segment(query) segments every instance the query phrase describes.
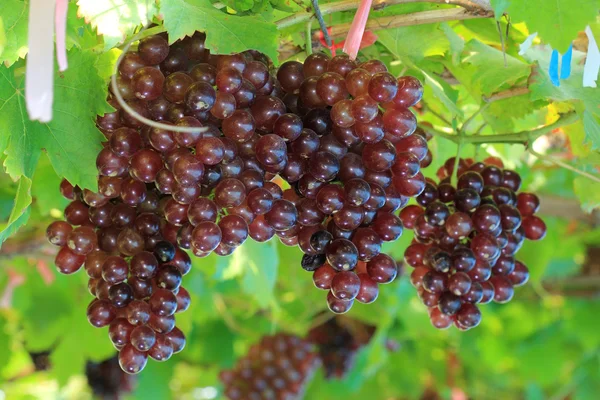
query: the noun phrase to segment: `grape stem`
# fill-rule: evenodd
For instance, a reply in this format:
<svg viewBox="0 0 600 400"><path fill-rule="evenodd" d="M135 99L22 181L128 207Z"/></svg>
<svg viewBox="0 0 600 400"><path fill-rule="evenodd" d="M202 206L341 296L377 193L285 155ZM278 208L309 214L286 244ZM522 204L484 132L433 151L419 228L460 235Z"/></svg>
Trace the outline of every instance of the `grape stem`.
<svg viewBox="0 0 600 400"><path fill-rule="evenodd" d="M309 18L306 24L306 32L305 30L306 42L305 49L307 56L312 54L313 53L312 42L312 34L311 36L312 28L312 24L313 18Z"/></svg>
<svg viewBox="0 0 600 400"><path fill-rule="evenodd" d="M482 106L467 119L462 125L460 129L460 131L466 132L468 127L472 123L474 119L489 107L490 103L487 103Z"/></svg>
<svg viewBox="0 0 600 400"><path fill-rule="evenodd" d="M541 154L537 152L530 147L528 150L530 154L541 160L554 164L560 167L564 168L577 174L587 178L595 182L600 183L600 178L584 171L580 170L569 164L550 156Z"/></svg>
<svg viewBox="0 0 600 400"><path fill-rule="evenodd" d="M450 5L456 5L464 8L467 12L481 15L483 17L489 17L493 16L493 11L489 3L485 0L394 0L374 0L372 10L379 10L391 5L423 2ZM353 10L358 8L360 2L355 0L345 0L343 1L324 4L320 9L322 15L326 15L338 12ZM313 12L300 12L282 19L276 22L278 29L282 29L298 23L305 22L313 16ZM443 10L434 10L438 12Z"/></svg>
<svg viewBox="0 0 600 400"><path fill-rule="evenodd" d="M554 123L528 131L524 131L510 134L490 135L474 135L463 138L465 143L477 144L490 143L521 144L527 146L538 138L550 132L555 129L572 124L578 120L579 118L575 112L570 112L563 115ZM422 124L421 128L432 135L441 137L458 144L461 139L458 135L449 134L427 126Z"/></svg>

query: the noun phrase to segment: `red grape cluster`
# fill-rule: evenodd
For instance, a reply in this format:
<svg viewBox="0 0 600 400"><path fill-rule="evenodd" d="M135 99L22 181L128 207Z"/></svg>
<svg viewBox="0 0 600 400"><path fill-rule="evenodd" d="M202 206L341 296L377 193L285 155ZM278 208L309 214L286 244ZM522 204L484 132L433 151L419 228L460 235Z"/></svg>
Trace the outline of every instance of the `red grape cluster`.
<svg viewBox="0 0 600 400"><path fill-rule="evenodd" d="M190 294L181 286L182 278L191 268L191 260L187 254L159 236L161 220L157 214L159 203L158 195L148 193L138 205L130 206L124 202L123 182L115 181L122 189L111 191L114 195L108 195L108 190L102 186L106 177L100 177L100 194L94 193L71 186L65 179L61 184L61 193L72 201L65 210L65 221L55 221L47 229L47 238L53 245L62 246L54 261L60 272L67 274L75 273L83 266L89 277L88 289L95 298L88 306L87 315L90 324L98 328L108 326L110 339L119 353L119 362L124 371L138 374L145 366L149 356L158 361L165 361L185 347L185 336L175 325L175 313L187 310L190 304Z"/></svg>
<svg viewBox="0 0 600 400"><path fill-rule="evenodd" d="M524 285L530 276L526 266L515 258L525 239L540 240L546 235L546 227L542 219L535 215L539 207L539 198L532 193L520 192L521 178L514 170L504 169L502 161L496 158L489 158L482 162L459 159L457 166L457 182L456 187L451 184L450 179L456 160L452 157L438 170L439 184L429 179L424 190L416 199L419 205L411 205L401 211L400 216L406 228L414 230L414 240L405 252L405 263L415 268L411 275L411 282L417 289L422 302L428 307L431 321L436 328L443 329L455 325L458 329L467 330L477 326L481 320L481 313L477 305L492 302L505 303L511 300L514 294L514 287Z"/></svg>
<svg viewBox="0 0 600 400"><path fill-rule="evenodd" d="M333 313L345 313L352 307L354 300L364 303L374 302L378 295L378 285L392 282L398 273L392 257L380 253L383 242L397 240L404 230L401 221L394 213L425 188L425 180L419 169L432 161L424 133L414 134L417 127L415 115L408 109L421 99L423 90L419 81L411 77L395 78L380 61L374 60L358 63L344 56L329 57L322 54L312 54L302 63L295 61L286 62L278 69L277 78L285 94L283 100L293 115L296 135L285 135L276 129L275 134L289 140L285 165L281 175L296 190L297 226L292 230L303 253L302 268L312 272L315 287L328 291L327 304ZM366 268L359 272L356 266L366 262ZM280 127L281 116L275 123L275 128Z"/></svg>
<svg viewBox="0 0 600 400"><path fill-rule="evenodd" d="M202 258L213 252L222 256L229 255L249 237L262 243L277 235L286 246L298 245L305 254L301 267L314 273L315 286L330 291L327 299L330 309L338 314L349 310L355 299L368 304L376 299L379 284L392 282L398 273L393 258L380 253L382 242L395 240L402 234L402 222L394 213L426 187L420 168L432 162L424 133L416 131L416 118L408 108L419 102L424 89L416 79L409 77L394 78L380 61L372 60L359 64L344 56L310 55L304 63L285 62L275 74L270 59L254 49L231 55L214 55L205 46L205 34L197 33L169 46L166 34L143 38L135 51L124 53L108 100L116 111L97 117L97 126L107 139L97 157L98 191L82 190L63 180L60 191L71 202L65 210L65 220L52 223L46 232L50 242L61 247L55 262L61 273L72 274L85 265L90 291L96 298L88 307L88 320L96 327L109 326L110 339L119 351L122 369L133 374L143 370L148 356L161 362L182 349L186 338L175 326L174 313L189 308L189 293L179 285L192 264L185 249ZM166 125L166 129L142 123L130 110L146 118ZM362 271L354 270L360 262Z"/></svg>
<svg viewBox="0 0 600 400"><path fill-rule="evenodd" d="M238 361L235 367L231 370L221 371L220 378L225 387L225 396L232 400L288 400L301 399L307 384L320 364L320 360L311 343L296 336L280 333L273 336L263 336L260 342L252 346L246 356Z"/></svg>
<svg viewBox="0 0 600 400"><path fill-rule="evenodd" d="M308 334L307 339L318 346L319 352L325 372L326 379L343 379L346 375L353 367L358 350L369 343L375 331L375 327L352 319L346 319L342 320L342 315L329 319L324 323L312 328Z"/></svg>

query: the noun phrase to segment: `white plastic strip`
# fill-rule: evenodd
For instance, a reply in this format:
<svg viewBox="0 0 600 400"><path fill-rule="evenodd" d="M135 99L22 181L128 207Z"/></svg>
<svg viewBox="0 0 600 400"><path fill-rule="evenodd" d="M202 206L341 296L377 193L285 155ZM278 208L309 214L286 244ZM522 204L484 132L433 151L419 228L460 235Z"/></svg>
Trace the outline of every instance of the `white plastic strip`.
<svg viewBox="0 0 600 400"><path fill-rule="evenodd" d="M60 72L66 70L68 66L66 47L66 30L68 6L68 0L56 0L55 26L56 40L56 50L58 63Z"/></svg>
<svg viewBox="0 0 600 400"><path fill-rule="evenodd" d="M587 59L584 67L583 80L583 87L589 87L596 88L597 86L596 82L600 71L600 52L597 43L593 34L589 26L586 26L585 32L588 38L589 42L587 55Z"/></svg>
<svg viewBox="0 0 600 400"><path fill-rule="evenodd" d="M31 0L29 16L28 38L29 52L27 57L26 70L25 94L27 109L30 119L48 123L52 118L54 59L54 16L56 0Z"/></svg>
<svg viewBox="0 0 600 400"><path fill-rule="evenodd" d="M518 54L522 56L523 55L527 52L532 45L535 38L537 37L538 33L536 32L527 37L525 41L521 44L520 45L519 44L520 50Z"/></svg>

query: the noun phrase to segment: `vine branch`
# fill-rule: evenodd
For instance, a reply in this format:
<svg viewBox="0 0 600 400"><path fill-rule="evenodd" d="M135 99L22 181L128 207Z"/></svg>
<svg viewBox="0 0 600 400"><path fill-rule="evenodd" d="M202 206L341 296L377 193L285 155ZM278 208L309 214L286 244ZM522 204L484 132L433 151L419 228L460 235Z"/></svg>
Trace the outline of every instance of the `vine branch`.
<svg viewBox="0 0 600 400"><path fill-rule="evenodd" d="M488 103L493 103L493 102L513 97L529 94L530 92L529 88L525 87L517 87L519 88L514 88L492 94L490 97L484 97L483 100Z"/></svg>
<svg viewBox="0 0 600 400"><path fill-rule="evenodd" d="M564 168L598 183L600 183L600 178L596 176L586 172L578 169L571 165L560 160L539 153L530 148L529 153L539 159L544 161L549 162L558 166Z"/></svg>
<svg viewBox="0 0 600 400"><path fill-rule="evenodd" d="M563 115L554 123L528 131L522 131L517 133L494 135L475 135L466 137L463 139L465 143L479 144L488 143L506 143L521 144L526 146L534 141L538 138L558 128L569 125L577 121L578 117L574 111ZM458 144L461 139L459 136L446 133L424 125L420 127L435 136L438 136Z"/></svg>
<svg viewBox="0 0 600 400"><path fill-rule="evenodd" d="M490 17L493 16L493 10L486 0L394 0L373 0L372 10L378 10L392 5L423 2L459 6L471 14L478 14ZM338 12L353 10L358 8L360 2L355 0L346 0L338 2L325 4L319 8L323 16ZM282 19L276 22L278 29L282 29L298 23L305 22L313 16L313 12L300 12Z"/></svg>

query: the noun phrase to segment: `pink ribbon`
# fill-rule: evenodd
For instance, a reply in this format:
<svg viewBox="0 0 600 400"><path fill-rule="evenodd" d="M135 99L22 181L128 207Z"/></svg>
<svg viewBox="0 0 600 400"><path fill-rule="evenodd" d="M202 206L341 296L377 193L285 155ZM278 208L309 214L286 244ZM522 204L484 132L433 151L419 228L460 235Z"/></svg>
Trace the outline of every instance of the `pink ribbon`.
<svg viewBox="0 0 600 400"><path fill-rule="evenodd" d="M350 28L343 50L353 61L357 56L365 29L372 3L372 0L361 0L361 4L360 4Z"/></svg>

